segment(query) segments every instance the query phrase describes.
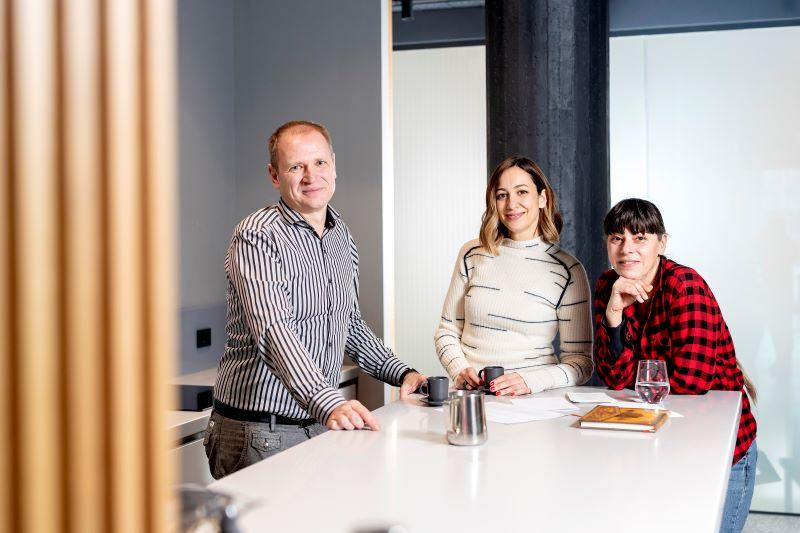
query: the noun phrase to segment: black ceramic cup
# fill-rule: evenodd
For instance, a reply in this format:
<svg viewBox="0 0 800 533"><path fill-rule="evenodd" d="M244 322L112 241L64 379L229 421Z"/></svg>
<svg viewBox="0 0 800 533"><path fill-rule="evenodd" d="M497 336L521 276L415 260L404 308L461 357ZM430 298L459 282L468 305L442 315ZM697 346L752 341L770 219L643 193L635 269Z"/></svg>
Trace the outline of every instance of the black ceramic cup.
<svg viewBox="0 0 800 533"><path fill-rule="evenodd" d="M422 394L427 395L429 402L435 402L437 403L442 402L447 398L448 390L448 378L443 376L433 376L427 378L427 382L422 385L419 390Z"/></svg>
<svg viewBox="0 0 800 533"><path fill-rule="evenodd" d="M478 372L479 377L483 380L484 384L484 390L489 392L491 381L503 375L504 373L504 368L501 366L487 366L482 369Z"/></svg>

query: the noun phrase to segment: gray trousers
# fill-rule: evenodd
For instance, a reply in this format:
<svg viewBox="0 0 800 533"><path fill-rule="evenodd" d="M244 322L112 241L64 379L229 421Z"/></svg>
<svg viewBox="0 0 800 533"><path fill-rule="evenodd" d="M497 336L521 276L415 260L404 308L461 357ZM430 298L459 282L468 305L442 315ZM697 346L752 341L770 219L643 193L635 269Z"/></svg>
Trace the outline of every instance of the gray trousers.
<svg viewBox="0 0 800 533"><path fill-rule="evenodd" d="M209 461L210 472L215 479L219 479L316 436L326 431L326 427L318 423L302 428L298 426L252 422L244 422L227 418L212 410L204 440L205 451Z"/></svg>

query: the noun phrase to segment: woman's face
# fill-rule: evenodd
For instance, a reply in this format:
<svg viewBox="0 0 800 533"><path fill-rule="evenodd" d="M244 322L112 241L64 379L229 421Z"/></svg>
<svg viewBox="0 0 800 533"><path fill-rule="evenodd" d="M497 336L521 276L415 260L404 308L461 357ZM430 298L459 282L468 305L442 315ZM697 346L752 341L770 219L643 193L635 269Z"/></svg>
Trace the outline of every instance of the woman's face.
<svg viewBox="0 0 800 533"><path fill-rule="evenodd" d="M530 240L536 237L539 217L539 209L546 205L546 195L544 190L539 195L531 176L525 171L518 167L511 167L501 174L495 194L495 206L501 223L507 228L510 238L514 240Z"/></svg>
<svg viewBox="0 0 800 533"><path fill-rule="evenodd" d="M623 233L615 233L607 236L607 250L610 263L616 272L622 277L642 281L650 284L655 277L659 263L659 256L664 253L668 236L663 236L659 239L658 235L650 233L632 233L626 229Z"/></svg>

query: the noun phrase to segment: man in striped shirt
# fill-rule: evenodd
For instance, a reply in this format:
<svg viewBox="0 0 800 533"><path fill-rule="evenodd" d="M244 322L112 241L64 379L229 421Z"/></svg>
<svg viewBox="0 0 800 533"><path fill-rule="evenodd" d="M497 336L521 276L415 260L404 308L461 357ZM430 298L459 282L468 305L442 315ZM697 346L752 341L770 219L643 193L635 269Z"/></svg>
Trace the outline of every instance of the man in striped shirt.
<svg viewBox="0 0 800 533"><path fill-rule="evenodd" d="M212 475L218 479L327 430L380 429L377 419L357 400L346 401L337 390L345 351L368 374L400 388L401 398L414 391L427 379L403 363L374 334L361 317L358 305L358 256L354 240L343 220L328 204L335 190L335 158L327 128L311 122L293 121L280 126L269 140L271 180L282 196L279 203L254 212L236 226L225 262L228 283L227 340L214 391L214 407L204 441Z"/></svg>

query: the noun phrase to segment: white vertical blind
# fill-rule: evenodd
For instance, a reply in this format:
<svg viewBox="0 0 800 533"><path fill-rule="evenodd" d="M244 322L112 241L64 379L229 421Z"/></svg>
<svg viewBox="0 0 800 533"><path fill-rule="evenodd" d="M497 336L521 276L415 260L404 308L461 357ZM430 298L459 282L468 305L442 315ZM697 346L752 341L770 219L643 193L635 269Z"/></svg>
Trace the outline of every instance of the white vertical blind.
<svg viewBox="0 0 800 533"><path fill-rule="evenodd" d="M611 202L630 196L646 196L661 208L670 237L667 254L677 261L697 269L711 285L732 332L738 356L756 383L760 398L755 410L758 427L759 459L753 510L800 513L800 126L800 55L800 27L790 27L617 38L611 40Z"/></svg>
<svg viewBox="0 0 800 533"><path fill-rule="evenodd" d="M487 173L486 165L485 47L477 46L394 52L393 78L394 108L396 351L403 360L428 375L444 375L433 346L433 334L438 324L442 305L460 245L478 235Z"/></svg>

